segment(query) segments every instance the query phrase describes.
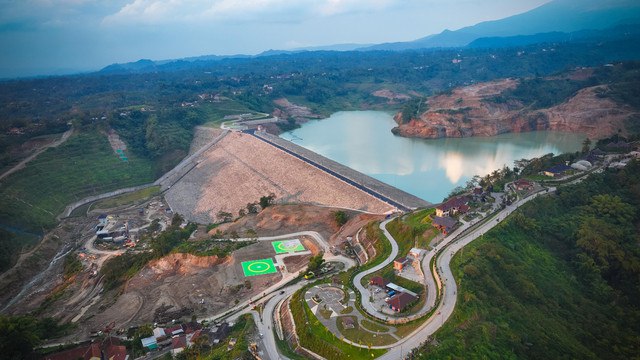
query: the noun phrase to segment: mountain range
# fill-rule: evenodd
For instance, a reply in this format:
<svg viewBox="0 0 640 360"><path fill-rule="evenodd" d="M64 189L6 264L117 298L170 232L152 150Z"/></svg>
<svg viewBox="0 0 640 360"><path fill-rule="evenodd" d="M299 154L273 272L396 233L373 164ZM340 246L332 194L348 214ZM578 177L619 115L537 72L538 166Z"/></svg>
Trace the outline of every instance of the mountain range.
<svg viewBox="0 0 640 360"><path fill-rule="evenodd" d="M400 51L430 48L495 47L518 46L550 42L562 42L616 36L629 31L635 33L640 21L640 0L553 0L532 10L502 19L483 22L456 30L445 30L438 34L433 34L411 41L370 45L348 44L341 44L286 50L269 50L254 56L248 55L233 55L223 56L211 55L175 60L154 61L146 60L123 64L115 64L105 67L101 72L128 72L147 71L157 66L172 63L174 68L188 67L192 61L215 61L230 58L243 58L256 57L313 51Z"/></svg>

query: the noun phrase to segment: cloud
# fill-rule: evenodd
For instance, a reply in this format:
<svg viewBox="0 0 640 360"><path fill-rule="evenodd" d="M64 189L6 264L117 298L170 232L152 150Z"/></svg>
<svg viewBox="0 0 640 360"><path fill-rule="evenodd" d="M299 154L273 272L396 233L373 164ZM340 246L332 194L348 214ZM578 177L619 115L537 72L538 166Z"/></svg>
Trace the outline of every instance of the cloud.
<svg viewBox="0 0 640 360"><path fill-rule="evenodd" d="M63 26L69 24L77 24L83 22L94 22L99 21L106 15L113 12L114 8L120 8L125 0L115 0L111 2L107 2L99 0L23 0L19 1L7 0L0 0L0 24L23 24L22 26L32 29L42 27L46 28Z"/></svg>
<svg viewBox="0 0 640 360"><path fill-rule="evenodd" d="M121 23L153 24L171 22L188 22L252 20L259 18L264 21L266 16L271 21L290 20L294 19L301 20L313 16L331 16L346 13L378 11L398 3L398 0L133 0L123 6L115 13L106 17L103 22L106 24Z"/></svg>

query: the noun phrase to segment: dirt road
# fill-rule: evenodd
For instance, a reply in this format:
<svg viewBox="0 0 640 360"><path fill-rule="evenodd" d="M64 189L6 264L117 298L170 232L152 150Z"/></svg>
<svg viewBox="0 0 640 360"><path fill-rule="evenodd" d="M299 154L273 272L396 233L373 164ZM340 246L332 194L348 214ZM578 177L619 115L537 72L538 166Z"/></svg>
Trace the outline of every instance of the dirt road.
<svg viewBox="0 0 640 360"><path fill-rule="evenodd" d="M10 169L6 171L2 174L0 174L0 180L25 167L26 164L34 159L38 156L45 151L50 148L56 147L67 141L72 134L75 129L71 128L64 133L63 134L60 139L38 150L20 162Z"/></svg>

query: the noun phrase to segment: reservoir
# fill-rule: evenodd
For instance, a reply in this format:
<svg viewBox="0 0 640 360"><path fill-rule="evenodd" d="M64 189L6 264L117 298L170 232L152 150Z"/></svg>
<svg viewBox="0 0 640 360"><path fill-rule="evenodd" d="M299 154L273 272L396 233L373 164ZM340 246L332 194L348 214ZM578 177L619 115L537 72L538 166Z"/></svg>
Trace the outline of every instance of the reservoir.
<svg viewBox="0 0 640 360"><path fill-rule="evenodd" d="M390 113L379 111L347 111L335 113L327 119L310 121L298 129L281 134L281 137L379 180L433 203L440 203L455 186L463 185L475 175L483 176L506 165L512 167L515 160L537 157L550 153L577 152L586 136L581 134L542 131L536 132L504 134L493 137L452 138L446 139L421 139L405 138L393 135L390 130L396 125Z"/></svg>

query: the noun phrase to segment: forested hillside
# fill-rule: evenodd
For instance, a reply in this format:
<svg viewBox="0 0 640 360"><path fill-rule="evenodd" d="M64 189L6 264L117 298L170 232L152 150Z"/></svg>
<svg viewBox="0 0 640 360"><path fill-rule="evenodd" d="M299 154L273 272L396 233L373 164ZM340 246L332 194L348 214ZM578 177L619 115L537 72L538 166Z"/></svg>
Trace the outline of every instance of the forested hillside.
<svg viewBox="0 0 640 360"><path fill-rule="evenodd" d="M459 287L457 304L453 316L435 336L433 342L414 352L414 358L439 359L499 358L504 359L634 359L640 353L640 162L635 161L622 170L613 170L598 174L577 185L561 188L557 194L541 197L527 204L482 238L471 244L455 257L452 264Z"/></svg>
<svg viewBox="0 0 640 360"><path fill-rule="evenodd" d="M608 62L640 58L639 34L632 32L597 42L579 41L495 49L438 49L397 52L376 51L366 52L307 52L247 58L171 62L147 68L143 61L140 68L110 68L103 72L60 77L0 81L0 171L6 171L32 153L23 145L33 142L44 142L71 128L75 131L67 143L43 153L24 169L0 180L0 199L7 205L0 210L0 227L9 232L0 234L0 242L7 251L0 269L9 266L25 237L33 238L54 226L56 216L71 201L123 187L143 184L153 180L179 162L186 154L196 125L221 121L224 115L257 111L270 113L278 107L273 101L284 97L292 103L309 107L315 114L326 115L339 110L364 109L400 109L403 100L394 101L374 94L378 90L402 95L399 99L419 98L456 87L504 77L529 77L547 75L578 66L601 65ZM127 147L124 154L127 161L121 161L106 139L113 129ZM83 174L94 174L88 183Z"/></svg>

